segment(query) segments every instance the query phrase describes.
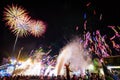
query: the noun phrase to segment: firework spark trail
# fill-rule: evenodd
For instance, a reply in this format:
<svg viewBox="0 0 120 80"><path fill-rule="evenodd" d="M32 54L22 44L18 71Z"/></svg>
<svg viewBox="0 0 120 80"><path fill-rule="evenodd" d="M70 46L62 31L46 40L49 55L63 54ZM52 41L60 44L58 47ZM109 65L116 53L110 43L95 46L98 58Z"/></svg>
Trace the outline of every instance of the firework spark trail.
<svg viewBox="0 0 120 80"><path fill-rule="evenodd" d="M87 33L82 36L85 36L84 47L85 49L89 50L89 52L93 51L95 55L96 53L98 57L101 58L106 57L111 55L111 51L108 45L106 44L105 39L106 35L102 36L101 35L99 30L95 30L97 31L92 33L93 34L92 36L90 32L85 32Z"/></svg>
<svg viewBox="0 0 120 80"><path fill-rule="evenodd" d="M86 30L87 22L87 20L85 20L84 25L84 30Z"/></svg>
<svg viewBox="0 0 120 80"><path fill-rule="evenodd" d="M110 39L110 40L112 43L113 48L117 51L119 52L120 50L120 44L117 44L114 39L119 38L120 37L119 30L118 32L115 28L117 27L114 26L107 26L112 29L115 33ZM120 29L119 28L119 27L116 28Z"/></svg>
<svg viewBox="0 0 120 80"><path fill-rule="evenodd" d="M85 5L88 7L91 5L91 2L90 2Z"/></svg>
<svg viewBox="0 0 120 80"><path fill-rule="evenodd" d="M115 29L117 27L113 26L107 26L110 28L115 32L115 35L109 39L112 40L116 37L120 37L120 36L119 32ZM119 29L118 26L117 28Z"/></svg>
<svg viewBox="0 0 120 80"><path fill-rule="evenodd" d="M103 39L103 35L102 37L99 30L96 30L96 33L94 33L94 36L90 34L91 35L87 35L87 33L90 31L86 32L87 30L86 29L87 25L86 27L88 20L87 22L86 13L87 15L86 11L83 16L84 21L85 20L83 24L84 32L83 36L84 38L84 46L85 50L87 48L88 49L89 47L91 51L91 47L90 46L94 47L93 48L93 50L95 53L96 54L101 57L99 58L102 58L104 55L104 57L112 55L111 52L112 54L112 52L107 43L106 44L104 37ZM114 40L113 42L113 39L118 38L120 37L119 30L118 32L115 26L109 26L107 27L111 28L115 33L116 34L109 39L112 40L112 45L113 43L114 48L119 48L119 45L118 47L119 44L116 44ZM86 7L89 8L90 8L91 11L93 15L97 15L96 11L98 10L92 9L89 7L93 6L91 4L91 2L87 2L89 3L86 3ZM101 13L99 16L99 21L101 21L103 17L103 16ZM87 17L89 17L88 14ZM118 29L120 28L118 27L117 27Z"/></svg>
<svg viewBox="0 0 120 80"><path fill-rule="evenodd" d="M96 31L96 33L97 35L96 35L96 39L98 44L97 45L98 48L95 51L97 51L99 54L103 54L101 56L103 56L101 57L102 58L102 57L106 57L109 56L109 53L108 53L106 48L109 48L106 44L105 40L104 40L104 37L101 36L100 31ZM97 50L100 50L100 51ZM101 52L100 51L101 51Z"/></svg>
<svg viewBox="0 0 120 80"><path fill-rule="evenodd" d="M117 27L120 31L120 26L118 26Z"/></svg>
<svg viewBox="0 0 120 80"><path fill-rule="evenodd" d="M100 18L99 18L101 22L102 18L102 14L100 14Z"/></svg>

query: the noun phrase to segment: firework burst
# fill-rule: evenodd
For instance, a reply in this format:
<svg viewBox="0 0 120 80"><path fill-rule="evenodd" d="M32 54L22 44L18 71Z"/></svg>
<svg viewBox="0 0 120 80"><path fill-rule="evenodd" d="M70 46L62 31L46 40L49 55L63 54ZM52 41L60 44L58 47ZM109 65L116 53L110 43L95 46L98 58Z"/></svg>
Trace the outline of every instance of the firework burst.
<svg viewBox="0 0 120 80"><path fill-rule="evenodd" d="M14 5L10 6L8 6L5 8L4 15L4 20L6 21L6 25L10 26L10 28L14 34L15 33L17 35L22 36L27 34L27 28L30 26L28 26L30 18L29 16L28 18L28 14L26 10L20 6Z"/></svg>
<svg viewBox="0 0 120 80"><path fill-rule="evenodd" d="M46 26L44 22L42 21L36 20L38 21L32 20L30 25L32 26L30 27L29 31L33 36L38 37L43 35L43 34L46 30Z"/></svg>
<svg viewBox="0 0 120 80"><path fill-rule="evenodd" d="M21 36L19 37L23 36L26 36L28 32L29 27L30 29L29 23L30 17L28 16L25 16L21 17L21 19L17 20L16 25L12 30L12 32L16 35Z"/></svg>

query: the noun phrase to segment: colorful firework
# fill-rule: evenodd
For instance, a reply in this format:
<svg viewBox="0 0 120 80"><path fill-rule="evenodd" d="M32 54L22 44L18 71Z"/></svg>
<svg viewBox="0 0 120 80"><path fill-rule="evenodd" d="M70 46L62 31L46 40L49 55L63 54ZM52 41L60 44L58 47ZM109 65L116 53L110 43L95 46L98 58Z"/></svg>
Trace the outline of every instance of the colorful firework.
<svg viewBox="0 0 120 80"><path fill-rule="evenodd" d="M22 36L27 34L27 30L29 26L28 26L30 18L30 17L27 16L27 14L28 14L26 10L20 6L14 5L10 6L8 6L5 8L4 15L4 20L6 21L6 25L10 26L10 28L14 34L19 35L17 36Z"/></svg>
<svg viewBox="0 0 120 80"><path fill-rule="evenodd" d="M27 35L29 27L30 27L29 24L30 17L26 15L27 16L23 16L19 19L17 21L15 25L12 29L12 32L16 35L21 36L19 37L26 36Z"/></svg>
<svg viewBox="0 0 120 80"><path fill-rule="evenodd" d="M11 53L14 53L16 44L17 42L18 37L21 36L19 37L26 36L28 32L27 29L29 28L29 24L30 18L28 15L27 11L23 8L21 6L13 5L11 6L7 6L5 9L4 14L4 18L2 18L6 21L6 25L10 26L9 29L16 35L15 44L14 42L13 52Z"/></svg>
<svg viewBox="0 0 120 80"><path fill-rule="evenodd" d="M29 30L30 33L36 37L38 37L42 35L46 30L46 26L44 22L42 21L38 21L32 20L31 22L31 26Z"/></svg>

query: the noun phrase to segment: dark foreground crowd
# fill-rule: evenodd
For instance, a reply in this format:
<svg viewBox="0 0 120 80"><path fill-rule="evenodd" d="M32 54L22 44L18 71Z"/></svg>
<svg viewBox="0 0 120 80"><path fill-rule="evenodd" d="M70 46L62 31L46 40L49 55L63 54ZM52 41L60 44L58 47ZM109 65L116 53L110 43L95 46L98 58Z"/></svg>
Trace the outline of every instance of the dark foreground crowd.
<svg viewBox="0 0 120 80"><path fill-rule="evenodd" d="M79 75L78 77L78 75L74 75L74 74L70 76L59 75L55 76L54 75L52 76L41 76L43 75L39 76L22 76L24 75L10 76L9 77L7 76L1 77L0 80L120 80L119 76L120 77L118 74L103 76L104 75L100 75L97 73L92 73L90 74L91 75L87 74L83 76Z"/></svg>
<svg viewBox="0 0 120 80"><path fill-rule="evenodd" d="M1 78L0 80L101 80L105 80L103 76L101 76L101 77L95 74L94 74L90 76L88 76L86 75L82 77L82 76L73 75L69 78L71 79L69 79L65 76L61 75L55 76L15 76L11 77L13 76L8 77L6 76Z"/></svg>
<svg viewBox="0 0 120 80"><path fill-rule="evenodd" d="M69 69L69 65L71 64L67 64L65 65L66 67L66 75L61 75L53 76L55 75L49 76L41 76L43 75L37 76L25 76L21 75L13 76L8 76L0 77L0 80L120 80L120 73L119 73L116 71L109 72L111 71L103 68L105 75L100 75L99 71L98 73L90 73L89 70L87 70L85 71L85 75L81 75L83 76L79 75L79 76L74 74L72 75L70 75L71 70Z"/></svg>

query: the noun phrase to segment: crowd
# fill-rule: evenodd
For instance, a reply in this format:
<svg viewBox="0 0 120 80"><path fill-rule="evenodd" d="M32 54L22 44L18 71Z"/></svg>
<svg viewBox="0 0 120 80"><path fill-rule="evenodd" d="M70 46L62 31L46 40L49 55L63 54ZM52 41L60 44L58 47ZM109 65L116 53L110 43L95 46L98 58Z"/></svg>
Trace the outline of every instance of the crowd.
<svg viewBox="0 0 120 80"><path fill-rule="evenodd" d="M66 75L60 75L54 76L56 75L48 76L50 75L42 76L44 75L37 76L39 75L34 76L36 75L32 75L26 76L28 75L24 76L26 75L21 75L9 76L5 76L0 78L0 80L120 80L120 74L116 72L109 72L108 74L102 75L98 73L91 73L88 71L87 70L85 75L80 75L82 74L78 75L74 74L70 75L68 70L68 74L66 71Z"/></svg>
<svg viewBox="0 0 120 80"><path fill-rule="evenodd" d="M34 76L36 75L28 75L30 76L20 75L8 76L0 77L0 80L120 80L120 73L119 72L115 70L113 71L114 70L111 71L107 69L106 68L103 64L104 75L99 73L99 70L98 73L93 73L88 70L89 69L86 70L84 75L82 74L76 75L78 74L69 74L72 73L72 72L69 67L70 66L70 62L69 64L65 64L66 70L66 71L65 75L59 75L55 76L54 73L52 76L46 75L45 76L43 75L37 76L39 75Z"/></svg>
<svg viewBox="0 0 120 80"><path fill-rule="evenodd" d="M11 76L7 77L7 76L1 78L0 80L105 80L104 77L105 76L100 76L97 74L93 74L92 72L91 76L85 75L83 76L79 75L81 76L73 75L68 79L66 76L62 75L52 76L21 76L23 75L19 76L21 75L15 76Z"/></svg>

